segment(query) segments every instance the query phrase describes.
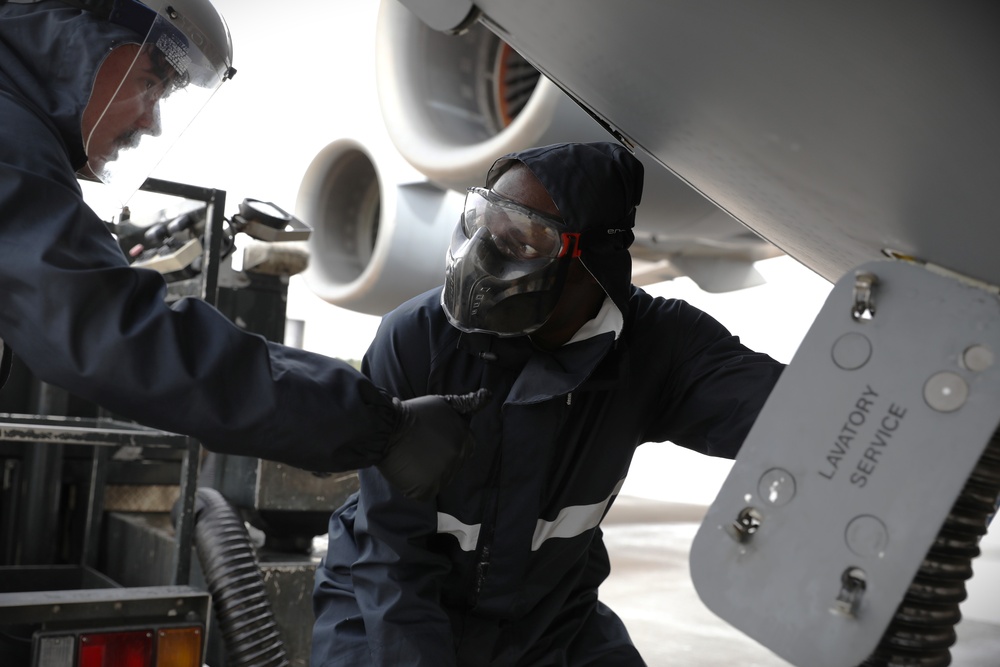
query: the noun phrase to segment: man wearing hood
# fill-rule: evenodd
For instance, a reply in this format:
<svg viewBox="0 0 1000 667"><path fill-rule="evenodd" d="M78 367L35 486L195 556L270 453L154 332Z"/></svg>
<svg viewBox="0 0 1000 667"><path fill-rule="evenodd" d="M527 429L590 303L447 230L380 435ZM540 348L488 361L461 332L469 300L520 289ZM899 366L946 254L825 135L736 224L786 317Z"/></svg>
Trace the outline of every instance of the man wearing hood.
<svg viewBox="0 0 1000 667"><path fill-rule="evenodd" d="M373 381L405 397L488 388L491 402L471 419L477 446L457 476L428 502L402 498L376 471L362 470L360 491L331 517L328 552L316 575L313 667L348 665L518 666L644 665L620 619L598 599L598 587L611 570L599 525L621 487L636 447L645 442L671 442L711 456L734 458L784 365L748 349L714 319L683 302L652 297L631 284L630 243L643 180L642 164L618 143L556 144L506 155L492 166L484 188L471 188L449 252L444 287L415 298L386 316L362 366Z"/></svg>
<svg viewBox="0 0 1000 667"><path fill-rule="evenodd" d="M272 459L315 471L338 471L376 465L403 491L414 497L431 495L459 464L471 443L467 422L457 411L475 408L473 397L428 397L418 402L395 400L344 362L268 342L263 337L245 332L203 301L188 298L167 306L164 279L156 272L130 267L111 234L84 201L78 177L102 180L126 201L215 90L234 73L228 28L207 0L0 0L0 328L5 360L12 349L38 378L148 426L193 436L211 450Z"/></svg>

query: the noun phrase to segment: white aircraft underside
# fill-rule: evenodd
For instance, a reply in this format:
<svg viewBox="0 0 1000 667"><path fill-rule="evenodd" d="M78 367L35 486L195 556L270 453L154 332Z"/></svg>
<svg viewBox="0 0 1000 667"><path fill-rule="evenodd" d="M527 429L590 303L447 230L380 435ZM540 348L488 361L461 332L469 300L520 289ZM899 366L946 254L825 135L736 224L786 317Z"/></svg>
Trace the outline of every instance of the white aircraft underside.
<svg viewBox="0 0 1000 667"><path fill-rule="evenodd" d="M857 265L895 253L917 257L991 284L1000 284L1000 264L996 260L996 185L1000 180L1000 88L998 84L1000 12L992 2L952 4L927 2L831 3L776 0L758 3L570 0L482 0L480 18L529 61L609 124L738 220L832 282Z"/></svg>

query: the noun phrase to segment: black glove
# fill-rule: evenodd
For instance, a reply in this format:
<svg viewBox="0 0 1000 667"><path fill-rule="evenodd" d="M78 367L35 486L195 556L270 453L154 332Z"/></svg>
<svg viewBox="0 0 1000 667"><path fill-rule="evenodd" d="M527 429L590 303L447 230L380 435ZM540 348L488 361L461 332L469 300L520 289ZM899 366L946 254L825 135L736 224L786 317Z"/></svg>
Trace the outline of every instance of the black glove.
<svg viewBox="0 0 1000 667"><path fill-rule="evenodd" d="M376 466L387 480L409 498L424 500L434 497L457 471L473 447L473 439L467 416L475 413L488 402L490 394L485 388L472 393L455 396L430 395L403 401L392 399L399 415L396 428L391 436L385 456Z"/></svg>

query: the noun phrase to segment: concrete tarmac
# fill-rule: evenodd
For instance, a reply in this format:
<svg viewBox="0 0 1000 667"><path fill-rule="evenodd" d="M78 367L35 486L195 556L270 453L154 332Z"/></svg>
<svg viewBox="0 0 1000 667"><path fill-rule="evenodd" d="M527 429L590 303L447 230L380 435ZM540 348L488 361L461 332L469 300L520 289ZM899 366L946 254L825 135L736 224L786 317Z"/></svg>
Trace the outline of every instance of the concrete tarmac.
<svg viewBox="0 0 1000 667"><path fill-rule="evenodd" d="M612 564L612 573L601 589L601 599L621 616L649 667L786 667L790 664L713 614L700 600L691 581L688 562L689 548L708 507L619 496L602 525ZM976 603L975 614L971 614L962 606L964 619L956 626L958 640L951 650L953 667L1000 667L1000 599L991 595L973 600L971 594L967 603ZM969 583L970 589L981 570L988 574L1000 571L1000 549L987 545L972 565L976 576Z"/></svg>

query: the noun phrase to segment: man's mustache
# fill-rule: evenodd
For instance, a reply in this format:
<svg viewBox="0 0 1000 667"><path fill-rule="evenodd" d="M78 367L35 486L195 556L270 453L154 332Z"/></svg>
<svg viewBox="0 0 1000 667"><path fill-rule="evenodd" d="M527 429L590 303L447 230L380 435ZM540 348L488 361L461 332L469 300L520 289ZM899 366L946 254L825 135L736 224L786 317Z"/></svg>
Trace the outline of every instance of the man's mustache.
<svg viewBox="0 0 1000 667"><path fill-rule="evenodd" d="M145 128L134 127L124 132L116 139L115 144L117 150L128 150L138 147L141 141L142 137L147 135L155 137L160 135L162 130L160 122L159 112L158 107L154 109L154 120L150 126Z"/></svg>
<svg viewBox="0 0 1000 667"><path fill-rule="evenodd" d="M128 150L138 147L143 136L150 135L154 136L159 133L148 130L132 129L121 134L115 141L116 150Z"/></svg>

